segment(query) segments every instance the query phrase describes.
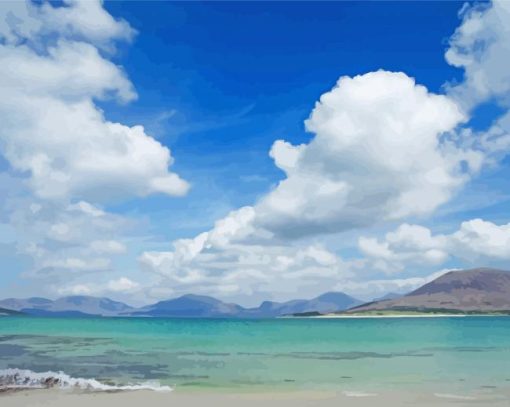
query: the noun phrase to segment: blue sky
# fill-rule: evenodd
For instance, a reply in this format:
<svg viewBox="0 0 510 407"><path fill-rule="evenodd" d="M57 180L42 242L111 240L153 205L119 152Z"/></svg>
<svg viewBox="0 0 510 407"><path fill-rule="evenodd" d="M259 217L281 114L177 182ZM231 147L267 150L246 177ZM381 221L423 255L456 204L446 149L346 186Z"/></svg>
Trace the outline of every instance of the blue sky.
<svg viewBox="0 0 510 407"><path fill-rule="evenodd" d="M142 123L176 154L175 169L195 186L185 200L172 200L165 197L156 197L121 205L118 210L139 209L173 225L175 221L184 230L176 230L167 223L155 223L168 238L190 236L212 225L217 218L242 205L249 205L283 176L267 154L274 140L283 137L296 144L310 139L303 125L319 95L331 88L339 77L382 69L404 71L434 91L439 91L446 80L462 78L462 71L447 64L444 58L445 42L459 23L457 14L462 3L380 2L361 3L331 2L318 6L311 3L183 3L155 2L149 7L140 2L109 2L105 7L112 13L129 21L138 32L135 43L120 53L119 59L137 88L140 100L127 106L109 105L105 107L111 117L131 124ZM190 205L204 222L182 222L176 218L188 218Z"/></svg>
<svg viewBox="0 0 510 407"><path fill-rule="evenodd" d="M0 190L5 197L0 214L0 254L6 267L0 275L0 296L104 295L139 304L190 292L212 295L250 305L267 298L282 299L313 296L329 289L342 290L365 299L392 291L407 291L448 269L486 265L506 267L510 245L508 210L508 89L508 7L502 2L464 5L460 2L179 2L68 2L0 5L0 45L5 81L0 82L11 102L0 105L0 116L6 124L0 134ZM343 143L353 136L360 137L348 148ZM350 134L349 123L358 123Z"/></svg>

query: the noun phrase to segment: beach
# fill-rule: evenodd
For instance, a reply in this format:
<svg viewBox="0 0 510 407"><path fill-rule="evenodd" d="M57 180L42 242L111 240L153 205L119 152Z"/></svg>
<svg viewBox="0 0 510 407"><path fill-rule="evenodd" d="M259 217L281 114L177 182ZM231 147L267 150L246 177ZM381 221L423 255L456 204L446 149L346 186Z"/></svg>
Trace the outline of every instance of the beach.
<svg viewBox="0 0 510 407"><path fill-rule="evenodd" d="M0 394L0 404L4 407L38 407L42 406L63 407L87 407L91 406L100 407L120 406L129 407L137 407L141 406L154 407L173 405L177 406L200 407L207 405L211 406L234 407L242 406L251 407L263 406L268 407L285 407L318 406L331 407L335 406L358 407L371 407L375 406L386 407L412 406L421 407L433 405L437 407L450 406L482 406L507 407L510 399L510 389L496 393L481 393L474 395L442 394L398 392L386 392L378 394L370 393L347 393L328 391L316 391L277 393L273 392L261 393L195 392L179 392L161 393L149 391L140 391L109 393L84 393L52 389L50 390L38 390L20 391Z"/></svg>

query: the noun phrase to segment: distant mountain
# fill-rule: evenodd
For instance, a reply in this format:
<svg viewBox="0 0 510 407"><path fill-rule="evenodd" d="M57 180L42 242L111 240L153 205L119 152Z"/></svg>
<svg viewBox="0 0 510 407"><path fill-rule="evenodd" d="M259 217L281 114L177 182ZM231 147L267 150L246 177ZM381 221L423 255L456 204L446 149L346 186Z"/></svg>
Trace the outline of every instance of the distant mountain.
<svg viewBox="0 0 510 407"><path fill-rule="evenodd" d="M227 303L212 297L188 294L177 298L158 302L154 304L138 308L133 308L126 304L108 299L88 296L74 296L64 297L53 301L48 299L35 297L26 299L17 299L11 298L0 301L0 307L14 311L18 311L29 315L63 317L112 316L133 316L156 317L193 318L272 318L285 315L314 312L323 313L347 309L363 302L340 292L330 292L309 300L294 300L286 302L277 302L265 301L257 308L245 308L237 304Z"/></svg>
<svg viewBox="0 0 510 407"><path fill-rule="evenodd" d="M50 306L54 302L45 298L35 297L25 299L19 299L11 298L0 300L0 307L12 310L20 311L24 309L45 309Z"/></svg>
<svg viewBox="0 0 510 407"><path fill-rule="evenodd" d="M325 313L344 310L362 304L361 301L341 292L329 292L309 300L294 300L282 303L278 302L265 301L257 308L250 309L245 313L249 316L260 317L274 317L286 315L310 313L312 312Z"/></svg>
<svg viewBox="0 0 510 407"><path fill-rule="evenodd" d="M391 300L403 297L406 294L400 294L392 292L390 292L386 294L373 300L372 302L376 301Z"/></svg>
<svg viewBox="0 0 510 407"><path fill-rule="evenodd" d="M68 296L53 301L48 299L35 297L26 299L15 299L11 298L0 301L0 306L7 309L22 312L29 315L46 316L114 316L132 311L133 308L123 303L104 298L88 296Z"/></svg>
<svg viewBox="0 0 510 407"><path fill-rule="evenodd" d="M58 299L54 301L52 309L53 312L73 311L81 312L85 314L108 316L113 316L132 311L134 308L124 303L112 300L108 298L104 297L80 296L71 296Z"/></svg>
<svg viewBox="0 0 510 407"><path fill-rule="evenodd" d="M410 293L400 298L373 302L352 308L347 312L351 313L371 311L423 311L466 312L510 312L510 272L487 268L479 268L463 271L451 271Z"/></svg>
<svg viewBox="0 0 510 407"><path fill-rule="evenodd" d="M240 305L225 303L212 297L188 294L177 298L165 301L161 301L155 304L141 308L129 313L132 316L170 317L190 317L213 318L219 318L238 317L245 310Z"/></svg>
<svg viewBox="0 0 510 407"><path fill-rule="evenodd" d="M282 303L278 302L265 301L259 307L253 308L244 308L236 304L226 303L211 297L192 295L187 295L174 299L157 303L131 312L130 315L137 316L183 317L224 318L234 317L235 318L270 318L297 313L311 312L315 311L322 312L328 312L347 309L362 302L341 292L324 294L310 300L294 300Z"/></svg>

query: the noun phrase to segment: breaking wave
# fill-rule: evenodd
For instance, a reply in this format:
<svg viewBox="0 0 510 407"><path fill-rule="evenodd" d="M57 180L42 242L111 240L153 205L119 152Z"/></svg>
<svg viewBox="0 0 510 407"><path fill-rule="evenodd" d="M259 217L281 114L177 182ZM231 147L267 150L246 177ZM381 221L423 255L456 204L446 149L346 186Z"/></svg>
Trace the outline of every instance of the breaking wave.
<svg viewBox="0 0 510 407"><path fill-rule="evenodd" d="M94 379L75 378L68 375L63 372L34 372L30 370L18 369L6 369L0 371L0 389L43 389L50 388L73 389L92 391L124 391L147 390L162 392L167 392L173 389L168 386L162 386L157 382L146 382L139 384L115 385L102 383Z"/></svg>

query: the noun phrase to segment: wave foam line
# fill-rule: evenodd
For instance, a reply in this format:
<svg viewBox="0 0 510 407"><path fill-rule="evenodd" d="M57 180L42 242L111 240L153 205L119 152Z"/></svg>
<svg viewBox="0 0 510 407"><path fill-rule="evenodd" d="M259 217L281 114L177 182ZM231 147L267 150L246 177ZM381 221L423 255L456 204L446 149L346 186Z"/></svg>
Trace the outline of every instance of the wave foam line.
<svg viewBox="0 0 510 407"><path fill-rule="evenodd" d="M379 394L373 393L362 392L356 391L343 391L342 393L347 397L374 397L378 395Z"/></svg>
<svg viewBox="0 0 510 407"><path fill-rule="evenodd" d="M167 392L173 389L168 386L162 386L156 382L145 382L140 384L126 385L115 385L105 384L93 379L75 378L68 375L63 372L34 372L30 370L18 369L6 369L0 371L0 389L40 389L51 388L76 389L94 391L124 391L147 390L162 392Z"/></svg>
<svg viewBox="0 0 510 407"><path fill-rule="evenodd" d="M435 396L439 398L449 399L456 400L476 400L476 398L471 396L461 395L452 394L442 393L434 393L434 397Z"/></svg>

